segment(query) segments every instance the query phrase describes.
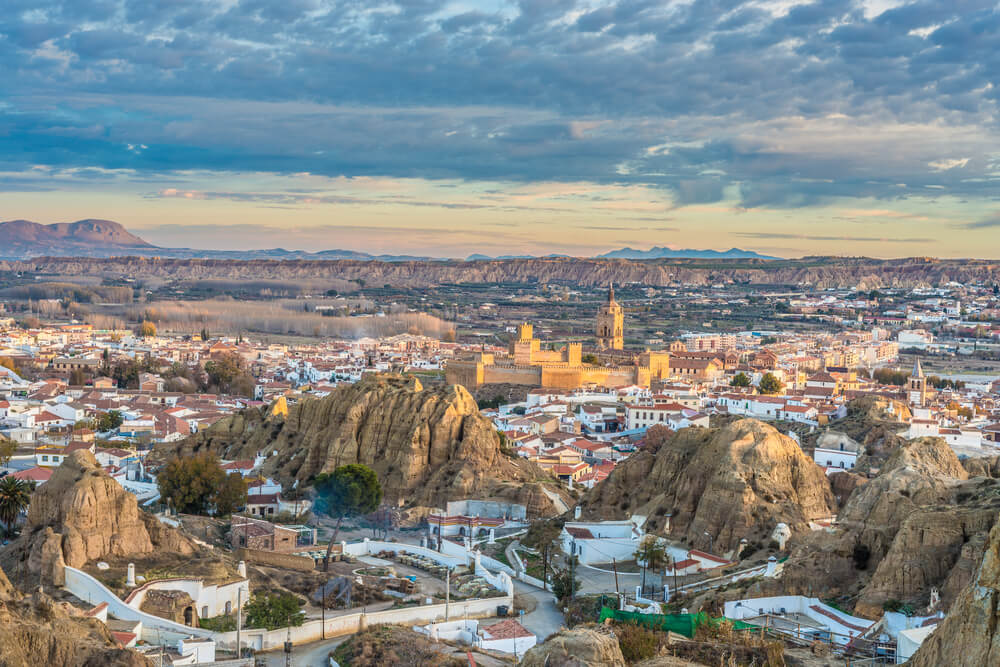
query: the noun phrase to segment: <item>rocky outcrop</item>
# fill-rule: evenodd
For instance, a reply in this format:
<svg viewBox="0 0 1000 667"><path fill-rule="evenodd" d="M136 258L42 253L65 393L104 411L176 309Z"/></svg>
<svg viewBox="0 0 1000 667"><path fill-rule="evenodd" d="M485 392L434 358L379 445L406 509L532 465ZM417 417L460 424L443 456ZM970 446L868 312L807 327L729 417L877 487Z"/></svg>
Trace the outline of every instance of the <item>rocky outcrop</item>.
<svg viewBox="0 0 1000 667"><path fill-rule="evenodd" d="M953 667L976 667L1000 664L1000 522L992 527L982 561L973 580L962 590L945 619L924 642L908 664L912 667L937 667L944 664Z"/></svg>
<svg viewBox="0 0 1000 667"><path fill-rule="evenodd" d="M139 510L135 496L124 489L104 472L90 452L83 450L72 453L56 470L48 482L37 489L32 495L26 523L19 538L3 556L4 565L41 582L62 585L64 566L79 568L89 562L112 556L136 557L151 553L159 544L177 553L190 554L196 550L188 540L169 528L159 526L157 521ZM161 539L158 543L151 537L150 528Z"/></svg>
<svg viewBox="0 0 1000 667"><path fill-rule="evenodd" d="M617 639L610 629L604 626L579 626L569 630L563 630L551 636L542 643L528 650L520 663L521 667L624 667L626 663Z"/></svg>
<svg viewBox="0 0 1000 667"><path fill-rule="evenodd" d="M535 513L552 514L555 506L541 488L552 479L533 464L503 451L494 425L479 413L475 400L463 387L457 385L424 390L416 379L393 376L372 376L352 385L339 388L323 399L303 399L288 409L287 417L279 411L250 409L222 421L175 446L158 450L159 458L208 450L226 459L251 458L260 452L278 452L266 461L264 471L288 484L295 480L307 485L316 475L346 464L361 463L376 470L387 500L394 505L402 500L407 507L437 507L452 499L496 497L523 502Z"/></svg>
<svg viewBox="0 0 1000 667"><path fill-rule="evenodd" d="M63 603L57 603L43 593L37 592L29 597L23 597L13 589L4 573L0 569L0 665L7 667L35 667L40 664L55 667L150 667L152 663L136 652L118 647L104 624L97 620L82 617L79 612Z"/></svg>
<svg viewBox="0 0 1000 667"><path fill-rule="evenodd" d="M586 495L582 503L587 516L598 518L620 518L626 514L646 515L651 530L664 529L669 515L669 534L697 547L722 552L736 549L744 537L750 541L767 539L777 523L784 522L796 533L807 532L809 520L835 515L836 505L830 485L822 469L804 454L796 442L768 425L752 419L740 419L721 428L701 429L683 429L655 452L641 452L630 457L614 469L607 479Z"/></svg>
<svg viewBox="0 0 1000 667"><path fill-rule="evenodd" d="M837 534L813 534L794 547L780 579L774 582L782 592L794 594L822 594L849 597L854 603L854 613L871 618L880 617L885 602L896 599L921 610L927 603L930 588L939 588L943 605L947 607L971 577L997 514L996 495L1000 484L988 478L972 478L952 450L942 439L923 438L903 443L892 453L879 476L855 489L840 513Z"/></svg>

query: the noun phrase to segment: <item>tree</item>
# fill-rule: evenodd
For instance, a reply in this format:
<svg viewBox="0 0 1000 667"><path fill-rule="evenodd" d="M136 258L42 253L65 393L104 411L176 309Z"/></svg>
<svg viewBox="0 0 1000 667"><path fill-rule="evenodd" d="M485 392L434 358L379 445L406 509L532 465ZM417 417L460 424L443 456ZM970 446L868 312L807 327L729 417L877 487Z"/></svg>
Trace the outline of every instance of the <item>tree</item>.
<svg viewBox="0 0 1000 667"><path fill-rule="evenodd" d="M157 481L161 496L178 512L196 514L207 514L209 510L232 509L238 499L234 482L230 482L214 454L204 452L187 457L176 457L168 461L158 476ZM245 503L245 486L243 499Z"/></svg>
<svg viewBox="0 0 1000 667"><path fill-rule="evenodd" d="M598 359L596 355L592 353L589 353L582 356L581 359L582 363L587 364L595 365L598 363Z"/></svg>
<svg viewBox="0 0 1000 667"><path fill-rule="evenodd" d="M246 480L238 471L227 475L215 494L214 501L216 516L228 516L238 509L246 505L248 492Z"/></svg>
<svg viewBox="0 0 1000 667"><path fill-rule="evenodd" d="M19 516L28 507L33 488L31 483L11 476L0 479L0 520L4 524L7 535L11 534Z"/></svg>
<svg viewBox="0 0 1000 667"><path fill-rule="evenodd" d="M740 372L735 375L731 381L730 385L733 387L747 387L751 386L751 379L744 372Z"/></svg>
<svg viewBox="0 0 1000 667"><path fill-rule="evenodd" d="M367 466L360 464L348 464L337 468L331 473L322 473L314 479L314 488L318 496L316 510L336 519L336 527L330 539L324 560L324 571L328 570L333 545L336 541L344 518L350 516L364 515L373 512L379 505L384 495L376 473Z"/></svg>
<svg viewBox="0 0 1000 667"><path fill-rule="evenodd" d="M17 446L15 442L6 438L0 437L0 466L7 466L16 452Z"/></svg>
<svg viewBox="0 0 1000 667"><path fill-rule="evenodd" d="M543 573L542 580L544 586L548 581L548 573L551 568L552 558L559 548L563 523L553 520L539 520L532 524L522 543L540 552L542 557Z"/></svg>
<svg viewBox="0 0 1000 667"><path fill-rule="evenodd" d="M773 373L766 373L761 379L759 383L758 388L762 394L775 394L779 392L783 389L783 385Z"/></svg>
<svg viewBox="0 0 1000 667"><path fill-rule="evenodd" d="M645 575L647 568L661 573L666 564L668 556L666 545L660 539L653 535L647 535L642 541L634 555L635 560L643 566L643 572L642 587L645 591Z"/></svg>
<svg viewBox="0 0 1000 667"><path fill-rule="evenodd" d="M100 432L105 432L114 430L120 427L124 420L124 419L120 411L116 410L112 410L100 414L96 421L96 430Z"/></svg>
<svg viewBox="0 0 1000 667"><path fill-rule="evenodd" d="M290 593L274 593L259 591L254 593L244 607L248 628L264 628L271 630L290 626L297 627L303 624L305 617L304 612L300 609L301 603L298 597Z"/></svg>
<svg viewBox="0 0 1000 667"><path fill-rule="evenodd" d="M553 576L552 585L552 591L561 605L581 588L581 582L574 577L571 570L565 570Z"/></svg>
<svg viewBox="0 0 1000 667"><path fill-rule="evenodd" d="M209 339L209 333L207 329L206 328L202 328L200 333L200 337L202 341L208 341Z"/></svg>
<svg viewBox="0 0 1000 667"><path fill-rule="evenodd" d="M144 338L155 337L157 334L157 328L153 322L145 320L136 328L135 332L139 337Z"/></svg>

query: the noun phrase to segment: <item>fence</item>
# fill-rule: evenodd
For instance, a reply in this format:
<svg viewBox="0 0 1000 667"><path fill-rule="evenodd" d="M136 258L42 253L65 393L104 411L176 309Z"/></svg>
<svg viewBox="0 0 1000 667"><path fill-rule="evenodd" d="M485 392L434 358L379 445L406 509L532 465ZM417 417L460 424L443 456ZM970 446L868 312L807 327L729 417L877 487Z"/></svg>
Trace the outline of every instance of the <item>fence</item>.
<svg viewBox="0 0 1000 667"><path fill-rule="evenodd" d="M687 637L692 638L699 627L706 624L716 624L726 620L721 618L711 619L703 612L696 614L674 614L670 615L648 614L624 611L602 607L599 623L603 623L608 619L638 624L657 630L673 632ZM740 621L734 621L734 627L741 629L752 627Z"/></svg>

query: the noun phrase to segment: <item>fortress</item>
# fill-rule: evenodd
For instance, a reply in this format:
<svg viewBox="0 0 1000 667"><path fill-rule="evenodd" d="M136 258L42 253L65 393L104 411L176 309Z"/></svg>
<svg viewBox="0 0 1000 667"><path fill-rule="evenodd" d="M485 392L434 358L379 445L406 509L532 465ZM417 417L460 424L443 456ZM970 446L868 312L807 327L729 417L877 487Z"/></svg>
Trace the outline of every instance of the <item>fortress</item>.
<svg viewBox="0 0 1000 667"><path fill-rule="evenodd" d="M603 366L582 363L582 344L578 342L569 343L559 350L542 350L540 341L534 337L532 324L523 323L518 326L516 338L510 343L507 355L477 352L467 357L451 361L446 368L447 382L473 388L486 384L507 383L554 389L572 389L587 385L617 387L634 385L648 387L653 380L661 380L669 375L669 351L647 351L630 355L614 355L619 360L618 365ZM598 351L622 350L624 338L624 311L615 299L612 286L607 301L598 312L595 332Z"/></svg>

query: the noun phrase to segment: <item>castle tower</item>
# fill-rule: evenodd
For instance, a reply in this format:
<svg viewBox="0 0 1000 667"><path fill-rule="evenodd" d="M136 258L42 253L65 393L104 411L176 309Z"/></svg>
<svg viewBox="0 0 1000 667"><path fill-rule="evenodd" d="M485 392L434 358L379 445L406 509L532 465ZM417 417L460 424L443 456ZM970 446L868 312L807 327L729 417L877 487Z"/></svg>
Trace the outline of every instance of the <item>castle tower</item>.
<svg viewBox="0 0 1000 667"><path fill-rule="evenodd" d="M599 310L596 321L596 328L597 346L601 349L612 349L619 350L623 349L623 335L624 313L622 308L615 299L613 283L609 286L608 300Z"/></svg>
<svg viewBox="0 0 1000 667"><path fill-rule="evenodd" d="M912 406L923 407L926 399L926 379L919 360L918 358L908 380L908 396L909 402Z"/></svg>

